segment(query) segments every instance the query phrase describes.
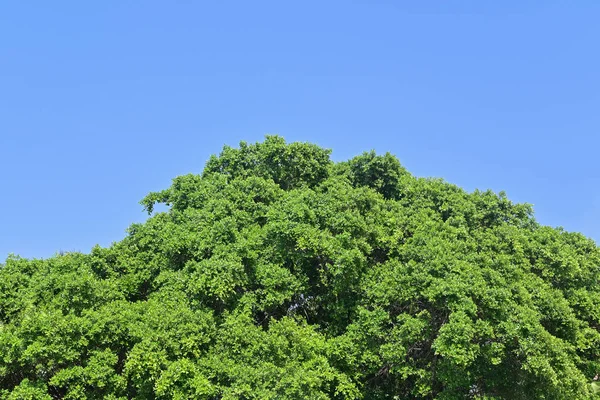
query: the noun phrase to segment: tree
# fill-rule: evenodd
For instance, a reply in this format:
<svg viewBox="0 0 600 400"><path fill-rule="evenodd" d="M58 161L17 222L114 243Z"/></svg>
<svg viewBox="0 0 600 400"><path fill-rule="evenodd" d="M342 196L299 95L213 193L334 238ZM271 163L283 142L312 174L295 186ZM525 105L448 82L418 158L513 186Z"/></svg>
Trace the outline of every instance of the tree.
<svg viewBox="0 0 600 400"><path fill-rule="evenodd" d="M202 174L176 177L169 189L147 195L141 203L151 215L145 223L132 225L124 239L108 248L94 247L89 254L70 252L43 260L27 260L12 255L0 269L0 399L407 399L588 399L598 388L592 381L600 369L600 251L594 242L581 235L538 225L528 204L513 204L503 193L467 192L442 180L417 178L408 173L394 156L365 153L346 162L332 163L328 151L307 143L286 143L281 137L269 136L261 143L228 147L209 160ZM168 211L153 213L156 202L168 204Z"/></svg>

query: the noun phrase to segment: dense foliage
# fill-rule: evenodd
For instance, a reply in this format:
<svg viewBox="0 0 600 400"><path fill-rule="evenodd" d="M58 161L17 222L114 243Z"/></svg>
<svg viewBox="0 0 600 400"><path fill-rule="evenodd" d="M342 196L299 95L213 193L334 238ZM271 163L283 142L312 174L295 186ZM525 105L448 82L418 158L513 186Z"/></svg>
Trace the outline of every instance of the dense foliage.
<svg viewBox="0 0 600 400"><path fill-rule="evenodd" d="M600 370L600 249L582 235L538 225L528 205L511 203L504 194L477 191L471 194L442 180L415 178L390 154L365 153L346 162L332 163L329 151L307 143L286 143L280 137L270 136L262 143L228 147L209 160L202 174L177 177L169 189L148 195L142 203L151 216L145 223L131 225L126 238L108 248L95 247L90 254L68 253L40 261L10 257L0 269L0 399L465 399L584 399L593 397L592 379ZM166 212L152 212L158 202L170 206Z"/></svg>

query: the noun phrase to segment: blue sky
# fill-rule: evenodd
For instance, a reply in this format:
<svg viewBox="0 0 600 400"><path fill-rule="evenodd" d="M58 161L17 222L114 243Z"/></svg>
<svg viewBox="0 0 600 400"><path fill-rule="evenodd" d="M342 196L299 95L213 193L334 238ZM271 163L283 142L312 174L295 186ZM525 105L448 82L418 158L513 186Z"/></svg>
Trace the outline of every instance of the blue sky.
<svg viewBox="0 0 600 400"><path fill-rule="evenodd" d="M226 144L262 140L265 134L276 133L291 141L311 141L332 149L334 160L343 160L367 150L390 151L415 175L439 177L468 189L505 190L513 201L533 203L539 222L576 231L600 241L600 169L597 158L600 141L600 23L600 1L326 1L278 2L124 1L35 1L6 2L0 11L0 262L11 252L26 257L49 257L59 250L88 252L95 243L105 246L122 238L128 225L146 219L138 202L148 192L167 188L175 175L201 171L207 158Z"/></svg>

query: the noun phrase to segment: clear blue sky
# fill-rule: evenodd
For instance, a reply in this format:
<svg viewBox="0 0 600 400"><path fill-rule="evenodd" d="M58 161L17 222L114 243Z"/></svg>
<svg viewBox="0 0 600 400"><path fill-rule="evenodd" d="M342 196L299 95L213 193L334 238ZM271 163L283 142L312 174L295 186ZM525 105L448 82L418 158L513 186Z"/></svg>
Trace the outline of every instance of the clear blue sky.
<svg viewBox="0 0 600 400"><path fill-rule="evenodd" d="M505 190L513 201L533 203L539 222L576 231L600 241L600 167L597 160L600 143L600 1L269 1L6 1L0 8L0 262L11 252L27 257L47 257L62 249L87 252L96 243L105 246L122 238L128 225L146 219L138 202L147 192L167 188L175 175L201 171L209 155L220 151L223 144L236 145L240 140L259 141L268 133L278 133L290 141L310 141L333 149L333 159L342 160L370 149L393 152L414 175L440 177L468 189Z"/></svg>

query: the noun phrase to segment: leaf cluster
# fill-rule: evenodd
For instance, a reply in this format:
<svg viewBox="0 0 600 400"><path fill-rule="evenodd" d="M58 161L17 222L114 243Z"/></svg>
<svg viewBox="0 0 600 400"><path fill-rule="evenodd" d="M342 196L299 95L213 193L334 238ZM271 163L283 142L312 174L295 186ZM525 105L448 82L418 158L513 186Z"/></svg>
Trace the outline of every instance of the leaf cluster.
<svg viewBox="0 0 600 400"><path fill-rule="evenodd" d="M599 388L590 382L600 369L600 251L594 242L581 235L538 225L528 204L513 204L503 193L467 192L442 180L417 178L406 171L394 156L365 153L345 162L332 163L329 150L307 143L288 143L275 135L260 143L228 147L208 161L202 174L176 177L169 189L147 195L141 203L151 215L145 223L132 225L124 239L107 248L95 247L89 254L65 253L42 261L10 257L0 269L0 399L520 399L589 399ZM168 204L168 211L153 213L156 203Z"/></svg>

